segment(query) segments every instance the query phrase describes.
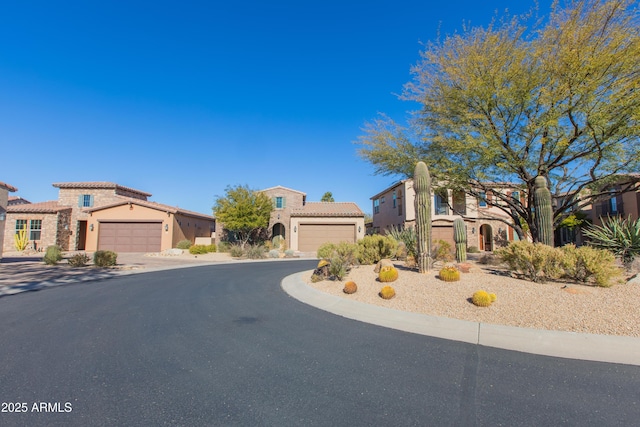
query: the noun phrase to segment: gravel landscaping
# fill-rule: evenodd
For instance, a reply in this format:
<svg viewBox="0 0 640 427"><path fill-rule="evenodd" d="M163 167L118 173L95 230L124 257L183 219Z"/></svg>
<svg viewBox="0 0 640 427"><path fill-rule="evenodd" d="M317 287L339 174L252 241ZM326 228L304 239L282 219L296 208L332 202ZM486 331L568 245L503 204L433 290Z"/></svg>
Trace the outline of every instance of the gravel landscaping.
<svg viewBox="0 0 640 427"><path fill-rule="evenodd" d="M369 265L353 268L343 282L327 280L315 283L311 282L311 271L307 272L304 277L309 286L324 292L344 298L399 310L479 322L530 328L586 333L640 337L640 278L605 288L571 283L551 282L540 284L514 278L506 271L499 267L479 264L472 261L470 272L461 274L461 280L457 282L443 282L437 278L437 268L426 274L420 274L414 269L404 267L403 262L394 262L399 271L399 280L389 284L396 290L396 296L390 300L384 300L377 295L384 284L379 282L373 266ZM474 305L469 301L474 292L481 289L497 294L497 300L490 307L482 308ZM345 283L350 280L356 282L358 289L356 293L348 295L342 292Z"/></svg>

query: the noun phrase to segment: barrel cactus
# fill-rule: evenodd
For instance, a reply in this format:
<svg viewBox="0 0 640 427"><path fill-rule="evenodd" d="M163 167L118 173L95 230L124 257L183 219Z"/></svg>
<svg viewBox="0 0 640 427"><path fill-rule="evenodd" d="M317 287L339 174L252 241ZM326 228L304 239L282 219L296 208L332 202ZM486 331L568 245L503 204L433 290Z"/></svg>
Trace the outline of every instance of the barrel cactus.
<svg viewBox="0 0 640 427"><path fill-rule="evenodd" d="M444 266L439 272L438 277L442 280L448 282L459 281L460 279L460 272L456 267L452 266Z"/></svg>
<svg viewBox="0 0 640 427"><path fill-rule="evenodd" d="M385 266L380 269L379 276L379 281L382 282L392 282L398 279L398 271L395 267L391 266Z"/></svg>
<svg viewBox="0 0 640 427"><path fill-rule="evenodd" d="M383 287L379 293L379 296L384 299L390 299L394 297L395 297L395 291L392 287L387 285Z"/></svg>
<svg viewBox="0 0 640 427"><path fill-rule="evenodd" d="M487 307L491 305L497 298L494 293L489 293L483 290L479 290L474 293L472 297L472 301L474 305L481 307Z"/></svg>
<svg viewBox="0 0 640 427"><path fill-rule="evenodd" d="M416 224L417 244L418 249L417 260L418 269L420 273L427 273L431 268L432 261L431 256L431 180L427 166L424 162L418 162L415 167L414 174L415 207Z"/></svg>
<svg viewBox="0 0 640 427"><path fill-rule="evenodd" d="M356 283L352 281L348 281L347 283L346 281L344 288L343 287L343 292L347 294L352 294L356 292L357 291L357 287Z"/></svg>
<svg viewBox="0 0 640 427"><path fill-rule="evenodd" d="M553 212L551 202L551 194L547 186L547 179L543 176L536 176L534 183L534 195L535 221L540 243L550 246L554 246L553 227Z"/></svg>
<svg viewBox="0 0 640 427"><path fill-rule="evenodd" d="M462 218L456 218L453 223L454 231L454 238L456 249L456 259L458 263L462 263L466 261L467 258L466 253L467 240L466 227Z"/></svg>

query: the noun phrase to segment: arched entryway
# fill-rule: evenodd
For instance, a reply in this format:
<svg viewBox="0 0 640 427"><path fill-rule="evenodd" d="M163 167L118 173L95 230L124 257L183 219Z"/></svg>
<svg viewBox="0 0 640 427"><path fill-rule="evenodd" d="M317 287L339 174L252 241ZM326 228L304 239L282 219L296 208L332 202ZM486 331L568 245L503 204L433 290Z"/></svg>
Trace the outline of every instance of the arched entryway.
<svg viewBox="0 0 640 427"><path fill-rule="evenodd" d="M484 224L480 226L479 234L480 234L479 238L480 242L479 241L481 251L493 251L492 228L489 224Z"/></svg>
<svg viewBox="0 0 640 427"><path fill-rule="evenodd" d="M286 230L284 224L280 223L277 223L273 225L272 230L272 238L276 238L274 237L279 236L284 239L286 236Z"/></svg>

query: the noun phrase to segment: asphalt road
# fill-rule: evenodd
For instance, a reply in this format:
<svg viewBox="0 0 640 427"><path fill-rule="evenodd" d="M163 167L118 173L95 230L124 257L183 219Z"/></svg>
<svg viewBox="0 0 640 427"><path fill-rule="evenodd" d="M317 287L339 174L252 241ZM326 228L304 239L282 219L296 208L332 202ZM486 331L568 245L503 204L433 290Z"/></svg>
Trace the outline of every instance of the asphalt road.
<svg viewBox="0 0 640 427"><path fill-rule="evenodd" d="M326 313L292 299L281 290L280 281L286 275L313 267L313 261L216 265L133 275L27 293L0 299L0 401L0 426L51 426L212 426L216 425L271 426L497 426L557 426L637 426L640 419L640 367L562 359L531 355L426 337L373 326Z"/></svg>

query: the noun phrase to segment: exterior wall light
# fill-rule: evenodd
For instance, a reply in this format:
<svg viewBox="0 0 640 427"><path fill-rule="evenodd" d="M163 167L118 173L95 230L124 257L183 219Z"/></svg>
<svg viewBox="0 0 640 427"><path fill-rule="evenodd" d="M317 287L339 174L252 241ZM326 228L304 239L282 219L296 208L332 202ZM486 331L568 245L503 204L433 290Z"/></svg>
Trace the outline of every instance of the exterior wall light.
<svg viewBox="0 0 640 427"><path fill-rule="evenodd" d="M167 232L169 228L168 224L165 224L164 228L165 232Z"/></svg>
<svg viewBox="0 0 640 427"><path fill-rule="evenodd" d="M0 221L5 221L6 219L6 213L4 212L0 212Z"/></svg>
<svg viewBox="0 0 640 427"><path fill-rule="evenodd" d="M89 227L90 231L94 231L94 224L90 224Z"/></svg>
<svg viewBox="0 0 640 427"><path fill-rule="evenodd" d="M358 226L358 233L362 232L361 231L361 226Z"/></svg>
<svg viewBox="0 0 640 427"><path fill-rule="evenodd" d="M297 232L297 226L294 226L294 232Z"/></svg>

